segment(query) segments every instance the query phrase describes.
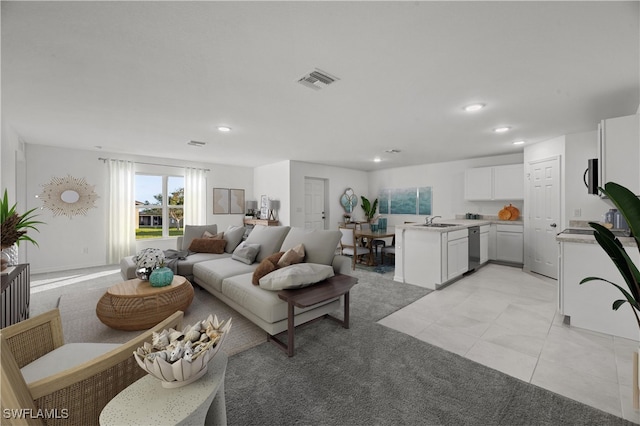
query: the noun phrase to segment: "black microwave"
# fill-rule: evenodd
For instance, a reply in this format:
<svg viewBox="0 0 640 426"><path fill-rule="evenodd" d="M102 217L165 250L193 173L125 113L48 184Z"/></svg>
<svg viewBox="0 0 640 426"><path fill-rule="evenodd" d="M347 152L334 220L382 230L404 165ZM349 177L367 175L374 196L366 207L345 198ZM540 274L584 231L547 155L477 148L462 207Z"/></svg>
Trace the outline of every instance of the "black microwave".
<svg viewBox="0 0 640 426"><path fill-rule="evenodd" d="M598 184L599 186L598 177L598 158L593 158L588 160L588 166L583 176L583 180L585 184L588 189L588 194L598 195L599 191Z"/></svg>

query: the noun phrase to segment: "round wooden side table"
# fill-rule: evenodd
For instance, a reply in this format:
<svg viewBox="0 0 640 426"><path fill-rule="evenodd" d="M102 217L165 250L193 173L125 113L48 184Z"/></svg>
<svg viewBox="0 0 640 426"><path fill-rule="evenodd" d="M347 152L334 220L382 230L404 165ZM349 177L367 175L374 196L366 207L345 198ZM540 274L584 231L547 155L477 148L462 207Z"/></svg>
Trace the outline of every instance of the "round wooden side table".
<svg viewBox="0 0 640 426"><path fill-rule="evenodd" d="M143 330L151 328L178 310L185 311L190 305L194 296L194 291L190 282L184 277L175 275L171 284L163 287L152 287L149 282L136 279L130 280L111 286L98 302L96 309L96 315L105 325L117 329L130 331L135 330Z"/></svg>

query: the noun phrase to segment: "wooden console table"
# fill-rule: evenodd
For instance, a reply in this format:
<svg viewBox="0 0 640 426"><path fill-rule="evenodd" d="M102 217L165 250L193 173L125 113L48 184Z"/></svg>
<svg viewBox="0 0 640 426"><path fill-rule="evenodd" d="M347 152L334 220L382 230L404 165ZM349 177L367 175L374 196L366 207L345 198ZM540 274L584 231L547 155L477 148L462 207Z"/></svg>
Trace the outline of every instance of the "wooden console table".
<svg viewBox="0 0 640 426"><path fill-rule="evenodd" d="M273 226L277 226L279 225L279 221L277 220L261 219L250 219L246 218L242 220L245 225L249 225L256 226L254 225Z"/></svg>
<svg viewBox="0 0 640 426"><path fill-rule="evenodd" d="M348 330L349 326L349 291L358 282L357 278L348 275L338 274L312 286L291 290L282 290L278 293L278 297L288 303L288 319L287 342L286 344L274 336L269 335L268 339L274 343L290 357L294 356L294 335L295 331L294 316L294 307L305 308L324 302L332 300L344 295L344 313L342 321L328 314L318 318L316 320L325 317L335 320ZM309 324L315 320L304 323Z"/></svg>
<svg viewBox="0 0 640 426"><path fill-rule="evenodd" d="M0 317L0 328L14 324L29 318L30 292L30 269L29 264L21 264L9 267L3 271L1 277L1 301L2 311Z"/></svg>

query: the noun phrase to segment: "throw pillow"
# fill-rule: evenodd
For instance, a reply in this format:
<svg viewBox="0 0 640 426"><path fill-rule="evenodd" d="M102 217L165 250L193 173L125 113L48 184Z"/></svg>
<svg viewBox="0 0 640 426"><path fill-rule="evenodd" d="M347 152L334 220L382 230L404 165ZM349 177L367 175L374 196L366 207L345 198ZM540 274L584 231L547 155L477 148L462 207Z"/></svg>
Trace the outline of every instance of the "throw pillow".
<svg viewBox="0 0 640 426"><path fill-rule="evenodd" d="M259 279L271 272L279 268L278 263L280 259L284 254L284 252L279 252L273 254L265 259L261 262L253 273L252 282L255 285L259 285Z"/></svg>
<svg viewBox="0 0 640 426"><path fill-rule="evenodd" d="M234 251L232 255L232 259L251 265L255 260L257 256L260 249L260 244L250 244L245 242L241 242Z"/></svg>
<svg viewBox="0 0 640 426"><path fill-rule="evenodd" d="M312 285L330 277L334 276L334 271L332 266L319 264L307 263L301 263L281 268L276 270L262 277L259 281L260 288L267 290L277 291L285 289L293 289L300 288Z"/></svg>
<svg viewBox="0 0 640 426"><path fill-rule="evenodd" d="M220 254L224 253L224 249L227 242L223 239L209 238L194 238L191 243L188 250L192 252L201 253L207 253Z"/></svg>
<svg viewBox="0 0 640 426"><path fill-rule="evenodd" d="M243 226L234 226L230 225L224 233L224 238L227 242L225 249L226 253L233 253L233 252L244 237L245 229Z"/></svg>
<svg viewBox="0 0 640 426"><path fill-rule="evenodd" d="M181 250L188 250L192 240L195 238L201 238L205 231L215 235L217 232L217 225L213 224L214 225L184 225L184 233L182 239L182 246L178 248Z"/></svg>
<svg viewBox="0 0 640 426"><path fill-rule="evenodd" d="M223 239L224 233L225 232L216 233L218 234L213 234L208 231L205 231L202 237L203 238L204 238Z"/></svg>
<svg viewBox="0 0 640 426"><path fill-rule="evenodd" d="M286 251L283 256L279 259L278 264L279 267L284 267L299 263L301 263L304 259L305 255L304 244L298 244L298 245Z"/></svg>

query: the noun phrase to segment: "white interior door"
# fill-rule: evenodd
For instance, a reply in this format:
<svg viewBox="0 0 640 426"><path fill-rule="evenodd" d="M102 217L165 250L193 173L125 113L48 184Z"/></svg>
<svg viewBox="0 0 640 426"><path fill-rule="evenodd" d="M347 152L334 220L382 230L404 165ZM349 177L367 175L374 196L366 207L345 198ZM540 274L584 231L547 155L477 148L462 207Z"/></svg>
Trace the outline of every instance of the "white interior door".
<svg viewBox="0 0 640 426"><path fill-rule="evenodd" d="M325 182L323 179L305 178L305 229L311 229L322 230L326 229L325 210Z"/></svg>
<svg viewBox="0 0 640 426"><path fill-rule="evenodd" d="M528 207L530 219L529 223L531 271L557 280L558 249L555 237L560 230L560 192L559 169L559 159L557 157L552 159L529 163L530 169L530 202Z"/></svg>

